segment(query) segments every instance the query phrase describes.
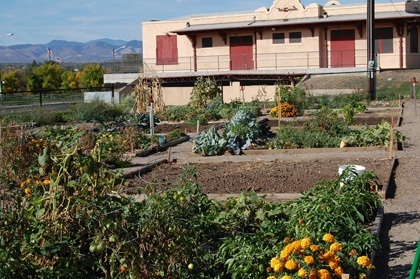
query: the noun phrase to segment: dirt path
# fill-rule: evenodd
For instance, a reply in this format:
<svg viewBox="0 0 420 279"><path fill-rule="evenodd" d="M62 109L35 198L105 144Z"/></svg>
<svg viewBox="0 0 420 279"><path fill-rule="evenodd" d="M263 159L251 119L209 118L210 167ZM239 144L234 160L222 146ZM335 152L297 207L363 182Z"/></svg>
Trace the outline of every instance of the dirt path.
<svg viewBox="0 0 420 279"><path fill-rule="evenodd" d="M389 196L384 205L384 209L385 213L380 234L380 237L383 248L382 252L377 256L376 269L371 278L386 279L391 279L408 278L420 236L420 160L420 111L415 115L413 101L405 102L405 107L403 113L403 122L402 126L398 128L402 133L408 137L403 150L395 153L398 163L395 174L395 182L389 192ZM419 272L416 278L420 278Z"/></svg>

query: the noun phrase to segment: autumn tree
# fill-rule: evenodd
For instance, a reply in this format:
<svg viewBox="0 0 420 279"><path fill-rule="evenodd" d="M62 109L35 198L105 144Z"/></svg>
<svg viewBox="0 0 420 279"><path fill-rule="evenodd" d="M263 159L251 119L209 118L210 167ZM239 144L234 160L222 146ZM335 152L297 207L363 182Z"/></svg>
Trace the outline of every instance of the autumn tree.
<svg viewBox="0 0 420 279"><path fill-rule="evenodd" d="M78 84L79 84L78 80L80 76L76 74L78 73L72 70L67 70L63 72L61 77L62 81L61 86L63 89L71 89L78 88Z"/></svg>
<svg viewBox="0 0 420 279"><path fill-rule="evenodd" d="M2 86L2 92L15 92L19 91L19 71L17 70L13 70L4 73L3 71L2 74L1 79L3 83Z"/></svg>
<svg viewBox="0 0 420 279"><path fill-rule="evenodd" d="M79 86L83 88L103 87L104 83L104 72L102 66L98 64L87 64L82 70L81 78L80 78L79 82Z"/></svg>

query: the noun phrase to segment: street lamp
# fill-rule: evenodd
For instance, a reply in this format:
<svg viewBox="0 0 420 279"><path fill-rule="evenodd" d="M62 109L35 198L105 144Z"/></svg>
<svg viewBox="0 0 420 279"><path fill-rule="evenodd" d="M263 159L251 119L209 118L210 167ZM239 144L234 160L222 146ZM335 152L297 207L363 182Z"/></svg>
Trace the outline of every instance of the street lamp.
<svg viewBox="0 0 420 279"><path fill-rule="evenodd" d="M121 46L116 49L113 49L113 60L114 68L113 72L115 73L116 71L115 66L116 68L116 57L115 53L119 50L126 48L126 46Z"/></svg>
<svg viewBox="0 0 420 279"><path fill-rule="evenodd" d="M2 93L2 86L3 80L2 82L1 67L0 70L0 100L4 99L3 98ZM13 36L13 33L8 33L3 35L2 36L1 34L0 39L6 36Z"/></svg>

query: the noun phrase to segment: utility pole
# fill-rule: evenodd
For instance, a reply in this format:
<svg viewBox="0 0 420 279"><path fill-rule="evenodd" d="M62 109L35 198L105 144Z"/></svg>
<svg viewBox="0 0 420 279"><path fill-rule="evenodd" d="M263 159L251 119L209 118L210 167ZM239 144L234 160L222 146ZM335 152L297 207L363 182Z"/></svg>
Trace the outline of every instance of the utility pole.
<svg viewBox="0 0 420 279"><path fill-rule="evenodd" d="M375 34L374 30L375 30L374 24L375 18L375 0L368 0L367 7L367 22L366 26L367 32L367 61L368 83L368 89L371 101L376 99L376 68L375 45Z"/></svg>

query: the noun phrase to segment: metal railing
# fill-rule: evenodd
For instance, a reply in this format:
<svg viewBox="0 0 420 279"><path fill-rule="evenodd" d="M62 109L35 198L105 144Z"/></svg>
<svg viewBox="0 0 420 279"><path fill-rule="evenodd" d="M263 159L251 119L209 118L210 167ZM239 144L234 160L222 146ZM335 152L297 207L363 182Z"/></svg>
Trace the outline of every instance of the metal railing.
<svg viewBox="0 0 420 279"><path fill-rule="evenodd" d="M367 56L366 49L358 49L360 50L340 51L319 51L297 52L270 53L247 55L237 55L233 56L227 55L218 55L202 56L198 55L195 59L191 56L178 57L177 63L166 64L156 63L156 58L148 59L144 59L144 73L155 72L155 73L176 72L199 72L212 71L249 70L285 70L317 68L343 68L366 67L367 63ZM420 54L406 54L402 57L398 54L392 53L390 54L377 54L378 67L395 68L400 68L400 59L403 59L404 65L409 68L420 67Z"/></svg>

